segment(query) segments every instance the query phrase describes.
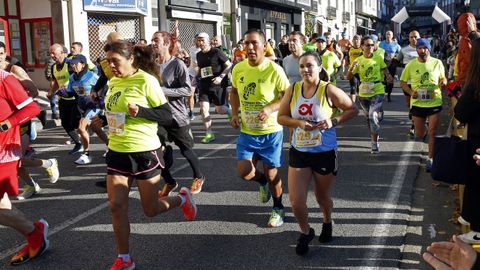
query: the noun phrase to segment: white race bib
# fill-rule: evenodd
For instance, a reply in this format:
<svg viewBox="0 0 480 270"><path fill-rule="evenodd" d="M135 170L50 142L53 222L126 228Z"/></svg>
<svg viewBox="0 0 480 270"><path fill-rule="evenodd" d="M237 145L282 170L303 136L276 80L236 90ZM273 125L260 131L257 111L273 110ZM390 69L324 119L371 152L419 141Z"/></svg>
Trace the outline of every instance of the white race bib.
<svg viewBox="0 0 480 270"><path fill-rule="evenodd" d="M319 129L317 129L310 131L306 131L302 129L298 128L297 127L295 134L295 145L298 147L313 147L318 146L322 144L321 134Z"/></svg>
<svg viewBox="0 0 480 270"><path fill-rule="evenodd" d="M121 135L124 133L125 129L125 122L126 114L123 112L105 112L108 124L108 129L109 133L117 135Z"/></svg>
<svg viewBox="0 0 480 270"><path fill-rule="evenodd" d="M373 93L373 88L375 85L375 83L371 82L364 82L366 83L361 83L359 87L360 91L360 93L365 94L369 94Z"/></svg>
<svg viewBox="0 0 480 270"><path fill-rule="evenodd" d="M205 78L212 77L213 75L213 71L211 66L206 67L200 69L200 74L202 79Z"/></svg>
<svg viewBox="0 0 480 270"><path fill-rule="evenodd" d="M422 89L417 89L417 100L425 101L432 100L432 95L433 91L432 90Z"/></svg>
<svg viewBox="0 0 480 270"><path fill-rule="evenodd" d="M267 121L260 121L258 118L259 111L245 111L244 116L245 114L245 119L242 119L242 124L243 122L245 126L250 129L264 129L268 127L268 125Z"/></svg>

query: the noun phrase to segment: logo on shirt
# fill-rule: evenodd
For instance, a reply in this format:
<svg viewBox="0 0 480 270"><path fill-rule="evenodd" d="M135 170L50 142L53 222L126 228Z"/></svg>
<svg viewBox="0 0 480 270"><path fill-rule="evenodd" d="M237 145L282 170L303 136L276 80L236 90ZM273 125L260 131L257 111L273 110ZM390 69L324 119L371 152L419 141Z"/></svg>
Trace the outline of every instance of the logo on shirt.
<svg viewBox="0 0 480 270"><path fill-rule="evenodd" d="M118 102L118 100L121 95L122 91L118 91L118 92L112 95L108 100L106 107L108 111L112 111L112 107L116 106L116 105ZM113 90L113 89L114 88L110 89Z"/></svg>
<svg viewBox="0 0 480 270"><path fill-rule="evenodd" d="M365 73L365 77L368 77L366 78L370 77L373 72L373 67L369 66L371 67L368 67Z"/></svg>
<svg viewBox="0 0 480 270"><path fill-rule="evenodd" d="M256 86L257 85L253 82L244 87L244 91L243 96L244 100L247 100L249 96L249 95L253 95L255 92Z"/></svg>
<svg viewBox="0 0 480 270"><path fill-rule="evenodd" d="M244 76L240 77L240 83L244 83L244 77L242 77Z"/></svg>
<svg viewBox="0 0 480 270"><path fill-rule="evenodd" d="M421 85L428 83L429 81L430 76L429 72L424 72L426 73L422 74L420 84L423 84Z"/></svg>
<svg viewBox="0 0 480 270"><path fill-rule="evenodd" d="M313 106L315 104L311 103L313 104L301 104L298 109L298 113L303 116L309 115L313 115L313 110L312 112Z"/></svg>

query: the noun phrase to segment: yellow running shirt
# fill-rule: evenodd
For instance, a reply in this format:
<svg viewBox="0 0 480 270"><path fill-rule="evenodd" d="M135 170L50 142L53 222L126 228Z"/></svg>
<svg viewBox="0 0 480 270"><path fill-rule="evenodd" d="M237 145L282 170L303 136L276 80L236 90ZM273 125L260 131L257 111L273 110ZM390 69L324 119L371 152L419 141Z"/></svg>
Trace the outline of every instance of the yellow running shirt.
<svg viewBox="0 0 480 270"><path fill-rule="evenodd" d="M385 56L385 50L382 48L378 47L378 44L377 46L377 50L374 51L373 54L376 55L380 56L382 59L383 60Z"/></svg>
<svg viewBox="0 0 480 270"><path fill-rule="evenodd" d="M154 150L160 148L160 142L157 134L158 122L139 117L130 117L128 114L128 104L132 103L145 108L156 108L166 103L167 101L157 79L144 71L139 69L135 74L125 78L114 77L108 82L109 88L105 100L106 114L109 126L109 141L108 148L114 151L124 153L141 152Z"/></svg>
<svg viewBox="0 0 480 270"><path fill-rule="evenodd" d="M341 63L339 59L335 53L328 50L326 50L323 55L320 56L322 61L322 65L325 69L331 78L336 72L336 69L341 66Z"/></svg>
<svg viewBox="0 0 480 270"><path fill-rule="evenodd" d="M371 58L367 58L363 55L357 58L358 64L352 72L354 74L359 74L361 83L359 87L359 97L370 97L381 94L385 93L384 85L382 83L384 79L384 75L381 70L387 67L383 59L379 56L374 54Z"/></svg>
<svg viewBox="0 0 480 270"><path fill-rule="evenodd" d="M260 122L257 118L258 113L267 105L277 101L280 94L284 92L289 87L289 81L282 68L269 59L265 59L259 66L250 66L247 60L236 64L232 72L232 85L237 89L240 101L241 119L241 124L240 126L241 132L252 135L264 135L283 130L282 126L278 124L277 119L278 112L271 113L266 121Z"/></svg>
<svg viewBox="0 0 480 270"><path fill-rule="evenodd" d="M363 52L362 48L357 48L351 47L349 50L349 62L351 63L355 61Z"/></svg>
<svg viewBox="0 0 480 270"><path fill-rule="evenodd" d="M411 61L407 64L401 76L400 80L406 82L410 80L411 82L412 90L418 94L417 99L411 98L411 106L426 108L430 108L440 106L442 105L442 95L441 90L438 85L440 80L445 79L445 71L443 63L438 59L431 57L424 63L421 63L418 58Z"/></svg>

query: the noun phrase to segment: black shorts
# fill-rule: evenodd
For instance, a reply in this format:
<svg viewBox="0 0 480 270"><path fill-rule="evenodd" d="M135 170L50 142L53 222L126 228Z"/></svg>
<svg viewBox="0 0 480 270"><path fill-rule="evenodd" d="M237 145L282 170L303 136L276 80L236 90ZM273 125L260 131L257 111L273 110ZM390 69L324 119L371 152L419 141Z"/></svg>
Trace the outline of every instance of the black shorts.
<svg viewBox="0 0 480 270"><path fill-rule="evenodd" d="M138 180L144 180L152 178L158 175L160 175L161 171L164 167L163 155L159 154L162 151L155 150L143 152L125 153L117 152L109 149L106 156L107 172L108 175L120 175L129 177L133 177Z"/></svg>
<svg viewBox="0 0 480 270"><path fill-rule="evenodd" d="M308 152L303 152L299 151L293 147L291 147L289 153L289 166L295 168L311 168L313 171L322 175L326 175L330 174L337 175L338 165L337 155L336 150L332 150L327 152L312 153Z"/></svg>
<svg viewBox="0 0 480 270"><path fill-rule="evenodd" d="M208 88L201 87L199 90L199 101L202 102L208 102L212 103L217 106L221 106L226 104L226 99L227 93L226 88L225 88L221 86L212 86Z"/></svg>
<svg viewBox="0 0 480 270"><path fill-rule="evenodd" d="M435 107L429 108L424 108L420 107L412 106L410 110L411 115L415 117L423 118L427 118L427 117L438 113L441 112L442 108L442 106Z"/></svg>
<svg viewBox="0 0 480 270"><path fill-rule="evenodd" d="M179 127L170 127L158 126L158 134L163 145L165 145L167 140L170 142L174 142L181 150L189 149L193 149L194 145L194 141L190 125Z"/></svg>

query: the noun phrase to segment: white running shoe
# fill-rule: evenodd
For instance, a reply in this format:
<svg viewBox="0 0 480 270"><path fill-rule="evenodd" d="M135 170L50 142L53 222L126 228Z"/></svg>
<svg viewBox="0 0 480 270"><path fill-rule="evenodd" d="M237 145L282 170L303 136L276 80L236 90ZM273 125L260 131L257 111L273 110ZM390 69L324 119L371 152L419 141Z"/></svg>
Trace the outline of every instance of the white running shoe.
<svg viewBox="0 0 480 270"><path fill-rule="evenodd" d="M75 164L82 165L88 164L92 162L92 158L88 155L86 154L82 154L75 162Z"/></svg>
<svg viewBox="0 0 480 270"><path fill-rule="evenodd" d="M48 174L49 178L50 183L55 183L58 181L59 177L59 171L57 159L53 158L55 159L50 159L48 160L52 162L52 164L50 167L46 168L47 176Z"/></svg>
<svg viewBox="0 0 480 270"><path fill-rule="evenodd" d="M36 183L35 182L34 186L26 185L23 188L23 192L19 195L17 197L18 200L23 200L27 199L31 197L35 194L40 192L41 190L40 186Z"/></svg>
<svg viewBox="0 0 480 270"><path fill-rule="evenodd" d="M460 239L464 242L470 244L480 244L480 232L472 231L469 232L458 236L459 240Z"/></svg>

